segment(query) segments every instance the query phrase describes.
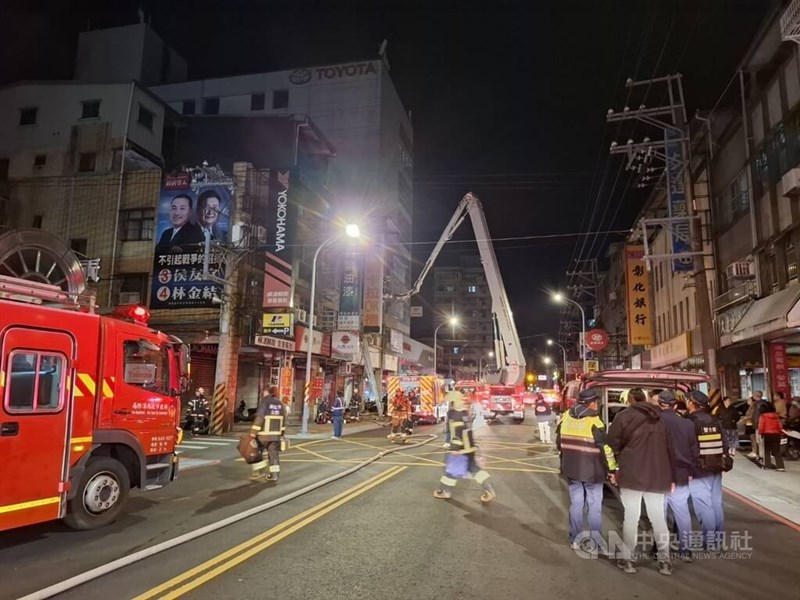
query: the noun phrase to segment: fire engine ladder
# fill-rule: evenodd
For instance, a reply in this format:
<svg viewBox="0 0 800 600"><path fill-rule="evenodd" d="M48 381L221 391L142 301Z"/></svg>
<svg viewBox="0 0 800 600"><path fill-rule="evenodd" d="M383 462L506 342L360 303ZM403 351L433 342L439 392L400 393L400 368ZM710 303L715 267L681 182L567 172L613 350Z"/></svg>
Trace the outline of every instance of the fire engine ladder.
<svg viewBox="0 0 800 600"><path fill-rule="evenodd" d="M382 395L382 391L376 382L374 370L371 360L369 349L369 346L364 339L361 344L362 348L362 352L367 378L371 388L376 396L376 405L378 412L378 416L383 416Z"/></svg>
<svg viewBox="0 0 800 600"><path fill-rule="evenodd" d="M50 303L59 305L65 308L79 309L81 305L78 294L68 292L56 285L12 277L0 275L0 298L34 304ZM87 305L90 311L94 313L94 298L90 297Z"/></svg>

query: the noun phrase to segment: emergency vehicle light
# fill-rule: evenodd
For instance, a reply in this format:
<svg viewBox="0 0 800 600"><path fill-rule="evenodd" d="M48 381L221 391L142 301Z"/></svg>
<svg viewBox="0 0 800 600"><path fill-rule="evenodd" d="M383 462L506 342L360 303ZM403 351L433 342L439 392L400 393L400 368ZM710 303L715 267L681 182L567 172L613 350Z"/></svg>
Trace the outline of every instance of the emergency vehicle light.
<svg viewBox="0 0 800 600"><path fill-rule="evenodd" d="M144 325L148 325L150 315L148 310L144 306L138 305L123 305L115 308L113 312L113 316L119 318L132 321L138 324Z"/></svg>

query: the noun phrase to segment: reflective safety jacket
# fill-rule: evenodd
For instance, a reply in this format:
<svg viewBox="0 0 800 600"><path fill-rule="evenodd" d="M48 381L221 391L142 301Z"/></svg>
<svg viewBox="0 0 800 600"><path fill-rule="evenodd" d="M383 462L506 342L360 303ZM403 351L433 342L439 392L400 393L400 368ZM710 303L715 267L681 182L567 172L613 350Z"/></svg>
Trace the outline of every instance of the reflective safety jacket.
<svg viewBox="0 0 800 600"><path fill-rule="evenodd" d="M285 433L285 408L279 399L273 396L268 396L261 399L259 403L254 421L251 427L251 431L257 434L261 442L279 441Z"/></svg>
<svg viewBox="0 0 800 600"><path fill-rule="evenodd" d="M728 453L727 440L722 434L722 428L718 420L708 413L702 410L698 410L690 415L690 419L694 422L699 448L699 455L698 464L694 476L700 478L713 474L723 472L723 453Z"/></svg>
<svg viewBox="0 0 800 600"><path fill-rule="evenodd" d="M469 414L467 410L461 410L451 409L448 413L448 424L451 436L451 452L463 454L467 454L474 453L476 449L472 433L471 425L469 419Z"/></svg>
<svg viewBox="0 0 800 600"><path fill-rule="evenodd" d="M606 443L604 425L597 412L582 405L576 405L562 417L557 429L556 444L561 453L561 474L568 479L588 483L601 483L605 481L609 472L617 471L617 465L613 451Z"/></svg>

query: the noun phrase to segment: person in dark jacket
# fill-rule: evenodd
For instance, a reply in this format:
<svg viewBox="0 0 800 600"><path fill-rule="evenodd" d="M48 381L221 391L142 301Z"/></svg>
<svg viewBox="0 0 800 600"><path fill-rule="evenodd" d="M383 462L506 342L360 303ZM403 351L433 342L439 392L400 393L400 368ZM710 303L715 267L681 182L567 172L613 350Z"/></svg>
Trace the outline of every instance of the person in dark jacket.
<svg viewBox="0 0 800 600"><path fill-rule="evenodd" d="M717 411L717 417L723 430L723 434L732 453L739 448L739 442L738 423L740 416L739 411L733 406L731 398L728 396L723 397L723 406Z"/></svg>
<svg viewBox="0 0 800 600"><path fill-rule="evenodd" d="M782 426L779 415L774 407L770 406L764 408L759 421L759 432L763 440L764 450L764 458L763 469L772 469L771 459L774 455L776 464L776 470L780 472L785 471L783 459L781 453L780 442L782 434Z"/></svg>
<svg viewBox="0 0 800 600"><path fill-rule="evenodd" d="M539 394L534 405L534 410L538 426L538 430L540 442L547 444L551 444L550 425L552 418L552 411L550 405L546 402L541 394Z"/></svg>
<svg viewBox="0 0 800 600"><path fill-rule="evenodd" d="M661 419L668 431L673 447L675 458L676 481L674 490L667 495L667 507L672 513L677 529L681 558L687 562L691 560L689 545L692 528L692 522L689 507L690 490L689 483L693 477L699 454L698 444L694 426L689 420L682 417L674 411L677 403L674 393L669 390L664 390L652 398L661 410Z"/></svg>
<svg viewBox="0 0 800 600"><path fill-rule="evenodd" d="M669 556L669 534L666 522L666 495L674 490L677 477L673 446L667 429L661 418L661 411L654 405L645 401L644 394L640 390L636 395L635 402L618 414L610 426L607 441L616 454L618 465L617 480L624 509L622 557L617 561L617 566L627 573L637 573L633 560L633 553L636 547L642 499L645 503L648 517L652 524L658 550L659 572L665 575L672 575L672 568Z"/></svg>
<svg viewBox="0 0 800 600"><path fill-rule="evenodd" d="M280 467L279 454L281 447L281 441L285 434L285 419L286 415L285 408L279 398L279 388L275 384L268 387L268 395L260 399L254 421L251 427L251 437L257 439L260 448L267 451L268 459L251 465L251 480L258 480L264 468L269 467L269 472L265 479L269 482L277 483L280 475Z"/></svg>
<svg viewBox="0 0 800 600"><path fill-rule="evenodd" d="M694 423L699 449L698 461L694 476L689 484L692 504L703 531L703 547L707 550L715 550L719 545L724 529L722 482L722 473L724 468L725 456L729 454L729 449L722 433L722 428L718 420L709 413L709 401L707 396L699 390L693 390L688 397L689 418Z"/></svg>
<svg viewBox="0 0 800 600"><path fill-rule="evenodd" d="M567 480L570 498L569 521L569 542L572 548L591 552L608 551L602 537L602 503L604 482L608 479L613 479L617 466L613 452L605 440L605 427L598 414L598 396L595 390L589 389L580 392L576 404L562 418L556 431L556 445L561 454L561 474ZM584 534L584 507L587 508L587 522L589 530L588 543Z"/></svg>
<svg viewBox="0 0 800 600"><path fill-rule="evenodd" d="M754 391L752 398L752 404L753 408L752 417L752 424L754 432L755 442L751 447L754 452L756 458L763 458L763 441L759 433L758 426L761 413L763 412L765 407L769 405L769 401L763 398L763 392L759 391Z"/></svg>

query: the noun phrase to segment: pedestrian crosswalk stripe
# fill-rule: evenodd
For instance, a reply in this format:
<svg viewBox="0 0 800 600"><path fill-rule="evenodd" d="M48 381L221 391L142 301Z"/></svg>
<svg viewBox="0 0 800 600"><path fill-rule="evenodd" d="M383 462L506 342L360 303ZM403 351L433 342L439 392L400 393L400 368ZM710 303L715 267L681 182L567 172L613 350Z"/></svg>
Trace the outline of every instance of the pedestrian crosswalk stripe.
<svg viewBox="0 0 800 600"><path fill-rule="evenodd" d="M218 439L214 439L199 438L192 440L199 443L208 444L216 446L227 446L231 444L231 442L225 441ZM233 440L234 444L238 440Z"/></svg>
<svg viewBox="0 0 800 600"><path fill-rule="evenodd" d="M206 449L209 447L204 445L188 444L182 444L184 443L177 445L177 448L188 449Z"/></svg>

